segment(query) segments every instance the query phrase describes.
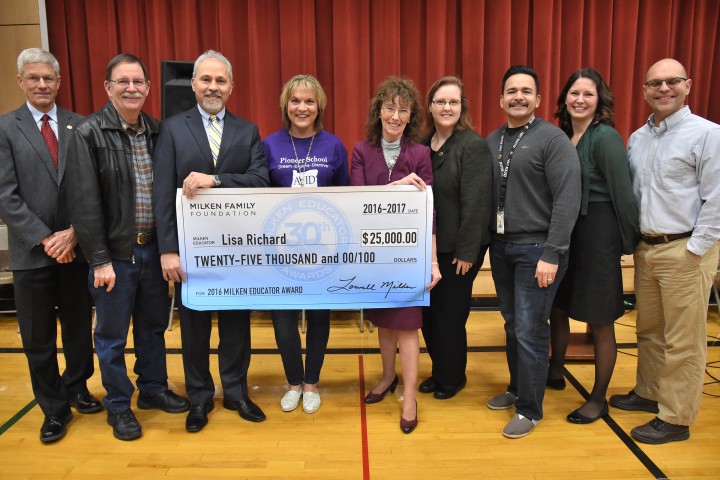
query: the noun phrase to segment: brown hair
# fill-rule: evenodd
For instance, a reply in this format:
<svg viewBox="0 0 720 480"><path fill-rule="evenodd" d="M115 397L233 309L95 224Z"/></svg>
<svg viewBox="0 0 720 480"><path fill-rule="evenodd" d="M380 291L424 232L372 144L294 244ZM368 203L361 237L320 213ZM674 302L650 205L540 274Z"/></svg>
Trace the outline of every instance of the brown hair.
<svg viewBox="0 0 720 480"><path fill-rule="evenodd" d="M379 145L382 137L382 124L380 118L381 108L385 102L394 102L398 97L398 103L410 109L410 116L402 135L413 141L418 141L421 124L421 114L420 95L412 80L404 77L397 77L391 76L380 83L371 102L366 124L366 140L374 145Z"/></svg>
<svg viewBox="0 0 720 480"><path fill-rule="evenodd" d="M460 91L461 109L458 122L455 125L453 129L454 132L470 129L472 129L472 124L469 112L469 104L465 95L464 84L461 79L455 76L446 76L436 81L430 88L427 95L426 104L426 121L428 128L427 137L432 137L436 130L434 119L430 110L435 93L442 87L448 85L454 85L458 87Z"/></svg>
<svg viewBox="0 0 720 480"><path fill-rule="evenodd" d="M614 128L614 97L610 89L599 72L593 68L585 67L574 72L567 81L557 100L557 109L554 115L559 121L559 126L568 136L572 137L573 133L572 124L566 105L566 97L572 86L579 78L587 78L593 81L596 87L598 98L597 108L591 125L603 123L608 125Z"/></svg>

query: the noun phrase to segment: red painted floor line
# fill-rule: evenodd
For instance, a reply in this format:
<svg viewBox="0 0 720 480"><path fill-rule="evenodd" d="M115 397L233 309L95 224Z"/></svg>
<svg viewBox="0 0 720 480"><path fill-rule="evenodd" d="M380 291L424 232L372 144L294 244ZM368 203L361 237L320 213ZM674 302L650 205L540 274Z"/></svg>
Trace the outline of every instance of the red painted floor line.
<svg viewBox="0 0 720 480"><path fill-rule="evenodd" d="M365 385L364 384L364 371L363 356L362 354L358 356L359 366L359 383L360 407L361 429L362 456L363 464L363 480L370 480L369 465L368 442L367 430L366 411L366 406L364 400Z"/></svg>

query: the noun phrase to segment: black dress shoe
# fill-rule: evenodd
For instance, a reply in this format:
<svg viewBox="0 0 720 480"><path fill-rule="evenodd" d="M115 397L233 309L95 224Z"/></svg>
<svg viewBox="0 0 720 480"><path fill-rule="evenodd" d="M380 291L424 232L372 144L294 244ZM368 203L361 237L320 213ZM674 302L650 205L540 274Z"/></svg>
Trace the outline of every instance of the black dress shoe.
<svg viewBox="0 0 720 480"><path fill-rule="evenodd" d="M68 401L71 406L75 408L77 412L85 414L100 412L103 408L102 403L92 395L89 391L86 390L78 393L71 393Z"/></svg>
<svg viewBox="0 0 720 480"><path fill-rule="evenodd" d="M432 393L436 390L437 386L432 376L420 383L418 390L422 393Z"/></svg>
<svg viewBox="0 0 720 480"><path fill-rule="evenodd" d="M40 439L42 443L50 443L58 440L64 437L67 433L66 426L73 418L72 412L69 409L66 414L54 415L47 415L40 429Z"/></svg>
<svg viewBox="0 0 720 480"><path fill-rule="evenodd" d="M133 412L128 407L128 409L118 413L108 413L107 423L113 427L113 434L117 439L127 441L139 438L142 434L142 428Z"/></svg>
<svg viewBox="0 0 720 480"><path fill-rule="evenodd" d="M224 408L235 411L238 411L240 417L248 421L255 422L260 422L265 421L266 417L262 410L248 398L237 400L238 401L227 400L223 400L223 404Z"/></svg>
<svg viewBox="0 0 720 480"><path fill-rule="evenodd" d="M646 411L650 413L659 413L658 401L647 399L638 395L632 390L626 395L612 395L610 398L610 405L624 410L633 411Z"/></svg>
<svg viewBox="0 0 720 480"><path fill-rule="evenodd" d="M662 444L674 441L679 441L686 440L690 437L689 426L671 424L656 417L648 423L644 425L636 427L631 430L632 437L641 442L652 444Z"/></svg>
<svg viewBox="0 0 720 480"><path fill-rule="evenodd" d="M434 394L434 398L439 399L449 399L453 397L461 390L466 386L466 379L461 384L457 385L437 385Z"/></svg>
<svg viewBox="0 0 720 480"><path fill-rule="evenodd" d="M189 414L186 419L186 430L189 432L199 432L208 422L208 413L213 410L214 406L213 401L208 403L191 405Z"/></svg>
<svg viewBox="0 0 720 480"><path fill-rule="evenodd" d="M608 405L605 401L601 410L597 416L593 417L589 417L584 415L579 412L579 408L570 413L567 417L568 422L576 424L587 424L592 423L609 413Z"/></svg>
<svg viewBox="0 0 720 480"><path fill-rule="evenodd" d="M158 409L168 413L181 413L187 411L189 407L189 401L185 398L180 396L169 390L153 396L146 396L141 393L138 398L137 403L138 408L143 409Z"/></svg>

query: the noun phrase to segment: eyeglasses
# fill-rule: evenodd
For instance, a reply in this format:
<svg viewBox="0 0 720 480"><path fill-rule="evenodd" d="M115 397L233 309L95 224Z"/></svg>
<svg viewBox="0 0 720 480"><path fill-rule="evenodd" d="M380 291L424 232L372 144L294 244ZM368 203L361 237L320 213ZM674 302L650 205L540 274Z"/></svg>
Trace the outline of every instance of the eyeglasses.
<svg viewBox="0 0 720 480"><path fill-rule="evenodd" d="M672 78L662 80L658 79L649 80L645 84L646 87L652 89L657 89L661 87L664 82L669 88L674 87L678 85L683 81L687 81L687 78L679 77L674 77Z"/></svg>
<svg viewBox="0 0 720 480"><path fill-rule="evenodd" d="M132 81L127 79L121 79L117 80L110 80L109 83L114 83L122 88L128 88L132 84L138 89L144 87L148 82L144 80L137 79Z"/></svg>
<svg viewBox="0 0 720 480"><path fill-rule="evenodd" d="M444 108L446 104L453 108L457 107L461 105L461 101L456 99L450 100L438 99L436 100L432 100L432 103L436 106L440 108Z"/></svg>
<svg viewBox="0 0 720 480"><path fill-rule="evenodd" d="M27 83L31 86L35 86L39 84L42 79L46 85L50 86L53 85L58 81L58 77L48 75L40 77L33 75L29 75L24 77L23 77Z"/></svg>
<svg viewBox="0 0 720 480"><path fill-rule="evenodd" d="M410 115L410 110L406 108L402 108L398 109L393 106L389 105L384 105L382 108L383 112L389 116L394 116L396 112L397 114L398 112L399 117L406 117Z"/></svg>

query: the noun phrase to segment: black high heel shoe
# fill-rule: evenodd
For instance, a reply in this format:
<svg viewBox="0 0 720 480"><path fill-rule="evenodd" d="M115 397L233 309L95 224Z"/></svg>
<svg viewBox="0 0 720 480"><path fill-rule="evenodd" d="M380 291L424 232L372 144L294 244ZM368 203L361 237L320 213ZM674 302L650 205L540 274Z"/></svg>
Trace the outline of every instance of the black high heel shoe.
<svg viewBox="0 0 720 480"><path fill-rule="evenodd" d="M566 381L564 377L561 377L557 379L550 378L549 375L546 381L546 386L556 390L564 390L566 387Z"/></svg>
<svg viewBox="0 0 720 480"><path fill-rule="evenodd" d="M387 389L382 392L378 394L371 391L366 396L364 400L365 404L370 404L377 403L383 400L388 393L390 392L394 393L397 387L399 380L398 376L396 375L393 381Z"/></svg>
<svg viewBox="0 0 720 480"><path fill-rule="evenodd" d="M601 410L597 416L593 417L588 417L580 413L578 408L570 413L567 417L568 422L576 424L586 424L593 423L601 417L609 413L607 401L605 401L603 406Z"/></svg>
<svg viewBox="0 0 720 480"><path fill-rule="evenodd" d="M404 434L408 434L414 431L417 426L418 422L418 414L417 401L415 402L416 408L416 414L414 420L405 420L401 415L400 424L400 428Z"/></svg>

